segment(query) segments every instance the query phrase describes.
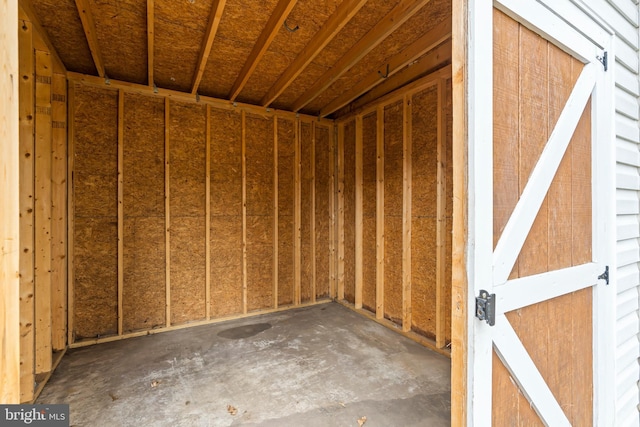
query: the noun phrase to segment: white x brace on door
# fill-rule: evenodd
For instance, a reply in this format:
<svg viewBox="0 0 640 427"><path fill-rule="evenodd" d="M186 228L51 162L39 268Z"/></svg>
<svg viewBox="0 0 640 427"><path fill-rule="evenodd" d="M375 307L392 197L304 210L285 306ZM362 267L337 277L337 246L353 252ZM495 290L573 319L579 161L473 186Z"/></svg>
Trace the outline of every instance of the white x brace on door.
<svg viewBox="0 0 640 427"><path fill-rule="evenodd" d="M477 426L500 425L529 425L535 423L558 426L590 424L605 425L611 421L613 392L612 371L614 320L611 309L615 293L614 238L615 233L614 198L613 65L612 36L605 26L585 18L589 9L577 0L477 0L468 2L468 174L469 213L467 259L469 287L467 378L467 424Z"/></svg>

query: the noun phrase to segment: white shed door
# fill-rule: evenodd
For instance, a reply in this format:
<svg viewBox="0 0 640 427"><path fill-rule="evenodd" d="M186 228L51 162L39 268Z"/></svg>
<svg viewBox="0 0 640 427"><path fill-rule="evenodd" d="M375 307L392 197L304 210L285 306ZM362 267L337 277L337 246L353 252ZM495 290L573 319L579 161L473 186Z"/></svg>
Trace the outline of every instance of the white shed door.
<svg viewBox="0 0 640 427"><path fill-rule="evenodd" d="M610 38L599 32L589 39L576 23L568 23L544 5L544 0L501 0L495 3L476 1L471 7L470 30L469 135L470 252L469 261L470 292L481 298L470 311L469 355L469 421L476 426L518 426L522 425L587 426L598 422L599 387L605 364L602 354L607 345L599 331L606 331L611 318L598 314L612 292L604 271L612 269L613 218L611 196L615 188L612 176L611 69L605 72L605 56L610 57ZM496 314L487 320L492 307Z"/></svg>

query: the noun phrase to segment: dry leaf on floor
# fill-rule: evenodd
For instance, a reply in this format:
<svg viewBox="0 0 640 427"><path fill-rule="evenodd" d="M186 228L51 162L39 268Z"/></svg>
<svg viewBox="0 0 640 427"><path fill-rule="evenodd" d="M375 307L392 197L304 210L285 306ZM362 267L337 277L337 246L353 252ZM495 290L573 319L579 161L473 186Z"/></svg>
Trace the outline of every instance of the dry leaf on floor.
<svg viewBox="0 0 640 427"><path fill-rule="evenodd" d="M112 401L115 401L119 399L120 398L116 395L112 393L109 393L110 398L111 396Z"/></svg>
<svg viewBox="0 0 640 427"><path fill-rule="evenodd" d="M236 408L231 405L229 405L227 406L227 410L231 415L235 416L237 413L237 408Z"/></svg>
<svg viewBox="0 0 640 427"><path fill-rule="evenodd" d="M359 427L361 427L366 423L367 419L367 417L366 416L362 416L361 418L357 420L358 424Z"/></svg>
<svg viewBox="0 0 640 427"><path fill-rule="evenodd" d="M156 380L155 380L151 382L151 387L154 388L158 386L160 382Z"/></svg>

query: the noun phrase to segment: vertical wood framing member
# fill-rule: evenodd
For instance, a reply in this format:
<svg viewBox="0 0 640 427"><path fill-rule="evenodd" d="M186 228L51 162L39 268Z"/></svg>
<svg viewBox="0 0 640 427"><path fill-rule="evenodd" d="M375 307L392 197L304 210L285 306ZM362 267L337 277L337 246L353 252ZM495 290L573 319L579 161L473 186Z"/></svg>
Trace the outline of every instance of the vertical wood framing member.
<svg viewBox="0 0 640 427"><path fill-rule="evenodd" d="M2 375L0 382L0 402L15 404L20 403L20 363L19 290L20 250L19 243L20 233L19 214L20 206L19 183L20 179L19 148L19 90L18 77L19 73L18 10L16 1L1 0L0 5L0 38L3 42L3 47L0 51L0 89L0 161L0 192L3 198L3 205L0 211L0 240L2 247L2 255L0 259L0 338L0 371Z"/></svg>
<svg viewBox="0 0 640 427"><path fill-rule="evenodd" d="M34 206L33 202L34 188L34 119L35 114L34 95L34 60L32 23L24 19L18 30L19 46L19 141L19 200L20 224L19 228L20 254L20 366L20 402L27 402L33 399L35 377L34 372L34 267Z"/></svg>
<svg viewBox="0 0 640 427"><path fill-rule="evenodd" d="M66 338L67 322L66 317L67 305L66 301L67 285L67 270L66 266L67 246L66 223L67 208L66 177L67 160L66 156L67 144L67 83L64 71L58 68L54 61L53 65L52 96L52 233L52 321L52 351L60 351L66 349Z"/></svg>
<svg viewBox="0 0 640 427"><path fill-rule="evenodd" d="M301 153L300 139L301 131L301 122L298 117L294 126L295 132L295 144L294 161L295 165L294 176L294 249L294 305L300 305L301 301Z"/></svg>
<svg viewBox="0 0 640 427"><path fill-rule="evenodd" d="M246 115L244 110L241 111L241 151L242 173L242 288L243 314L247 314L248 307L247 294L247 193L246 189L247 185L246 150Z"/></svg>
<svg viewBox="0 0 640 427"><path fill-rule="evenodd" d="M118 334L120 337L123 333L123 299L124 277L124 214L123 199L124 183L123 179L124 155L124 91L119 88L118 95L118 161L117 165L118 173L118 187L117 191L118 195L118 225L118 285L117 296Z"/></svg>
<svg viewBox="0 0 640 427"><path fill-rule="evenodd" d="M337 279L336 274L337 270L336 247L336 243L338 238L338 234L336 216L337 197L336 176L336 144L335 125L331 125L329 129L330 150L329 154L330 182L331 195L330 202L330 258L330 298L335 299L336 295Z"/></svg>
<svg viewBox="0 0 640 427"><path fill-rule="evenodd" d="M376 319L384 319L384 269L385 255L384 251L385 247L384 226L384 122L384 107L381 103L377 109L377 113L376 124L377 128L376 137L376 155L377 159L376 164L376 314Z"/></svg>
<svg viewBox="0 0 640 427"><path fill-rule="evenodd" d="M207 103L206 110L206 127L205 168L205 256L205 303L206 301L205 313L207 321L211 319L211 231L211 196L210 192L211 184L211 117L211 107Z"/></svg>
<svg viewBox="0 0 640 427"><path fill-rule="evenodd" d="M412 285L412 253L411 249L412 241L412 134L412 101L410 95L405 95L403 102L403 226L403 231L402 282L402 303L403 311L402 328L405 333L411 331L412 319L411 297Z"/></svg>
<svg viewBox="0 0 640 427"><path fill-rule="evenodd" d="M148 56L147 60L148 74L148 87L154 87L154 18L154 0L147 0L147 50Z"/></svg>
<svg viewBox="0 0 640 427"><path fill-rule="evenodd" d="M316 238L316 191L315 187L316 179L316 166L315 162L316 154L316 126L315 122L311 122L311 158L310 162L311 170L311 177L310 190L311 196L310 219L311 268L311 283L312 287L311 292L311 301L316 303L317 281Z"/></svg>
<svg viewBox="0 0 640 427"><path fill-rule="evenodd" d="M436 217L436 344L438 348L443 348L446 344L446 310L450 309L445 303L444 298L446 282L446 164L446 122L447 118L445 110L446 102L445 79L440 79L437 86L438 95L437 118L437 164Z"/></svg>
<svg viewBox="0 0 640 427"><path fill-rule="evenodd" d="M168 327L171 325L171 291L170 280L171 274L170 231L170 102L168 96L164 102L165 134L165 219L165 326Z"/></svg>
<svg viewBox="0 0 640 427"><path fill-rule="evenodd" d="M363 118L361 114L358 114L355 121L356 125L356 141L355 154L356 160L355 183L355 264L355 309L361 309L363 301Z"/></svg>
<svg viewBox="0 0 640 427"><path fill-rule="evenodd" d="M75 84L71 81L68 87L68 121L67 178L67 243L68 247L67 256L67 341L68 345L74 344L74 283L75 279L74 268L74 253L75 207L75 198L73 177L74 175L74 135L75 95Z"/></svg>
<svg viewBox="0 0 640 427"><path fill-rule="evenodd" d="M274 166L273 169L273 178L274 182L273 187L274 194L273 199L273 213L274 217L273 224L273 306L276 310L278 306L279 256L279 218L278 203L279 195L278 188L279 184L278 175L278 116L274 114L273 121L274 136L273 157Z"/></svg>
<svg viewBox="0 0 640 427"><path fill-rule="evenodd" d="M51 153L52 132L51 113L51 94L52 66L51 55L47 52L36 50L35 57L36 76L35 153L35 309L35 362L36 374L50 372L52 365L51 310Z"/></svg>
<svg viewBox="0 0 640 427"><path fill-rule="evenodd" d="M344 168L344 124L339 122L337 130L337 145L338 193L338 211L337 226L338 230L337 283L337 300L342 301L345 297L345 264L344 260L345 254L345 229L344 206Z"/></svg>

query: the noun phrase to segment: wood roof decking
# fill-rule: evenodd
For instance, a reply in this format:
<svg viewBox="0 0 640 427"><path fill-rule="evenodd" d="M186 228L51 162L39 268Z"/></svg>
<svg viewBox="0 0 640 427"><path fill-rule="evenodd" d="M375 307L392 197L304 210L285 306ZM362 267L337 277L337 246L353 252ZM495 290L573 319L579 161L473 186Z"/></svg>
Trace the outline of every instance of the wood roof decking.
<svg viewBox="0 0 640 427"><path fill-rule="evenodd" d="M377 92L383 94L424 74L449 63L451 54L443 54L443 45L431 46L428 53L416 48L416 42L428 32L442 31L442 36L433 38L446 44L450 38L450 25L440 25L451 18L451 0L322 0L146 0L20 0L21 4L31 6L69 71L213 97L316 115L339 115L349 103L362 96L362 91L378 87ZM430 53L437 53L437 57L425 60ZM386 64L390 64L389 75L386 71Z"/></svg>

